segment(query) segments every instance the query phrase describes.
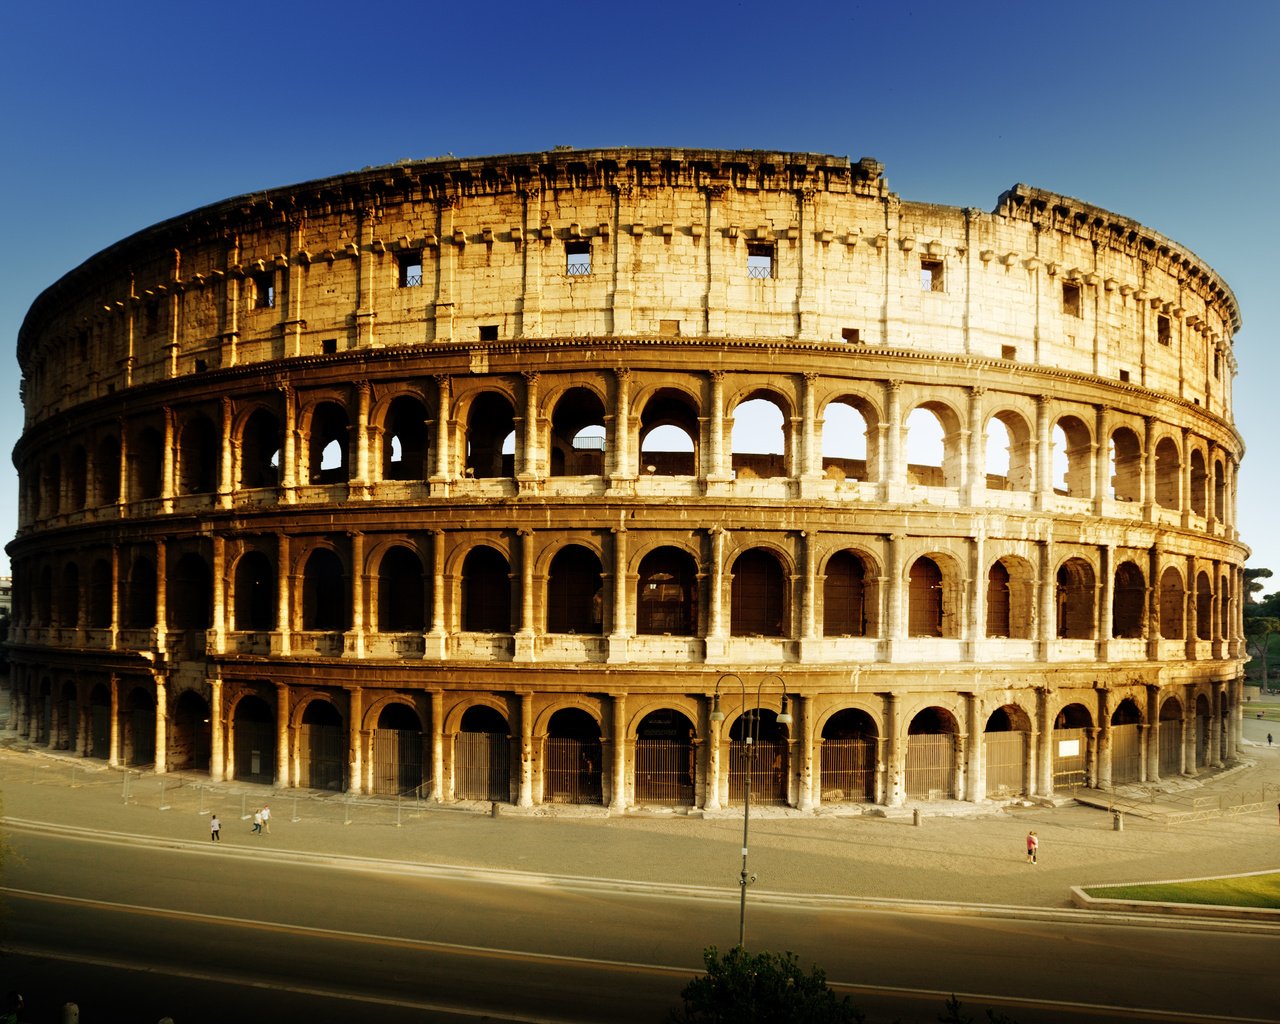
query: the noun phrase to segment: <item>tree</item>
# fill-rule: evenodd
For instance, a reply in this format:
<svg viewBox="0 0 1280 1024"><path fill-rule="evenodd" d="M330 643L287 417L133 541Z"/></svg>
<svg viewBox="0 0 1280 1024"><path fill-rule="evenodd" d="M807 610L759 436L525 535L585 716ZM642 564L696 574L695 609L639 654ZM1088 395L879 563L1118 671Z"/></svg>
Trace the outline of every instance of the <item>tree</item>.
<svg viewBox="0 0 1280 1024"><path fill-rule="evenodd" d="M1256 604L1255 596L1263 590L1263 584L1259 580L1273 577L1273 572L1267 568L1246 568L1243 574L1245 590L1245 604L1251 606Z"/></svg>
<svg viewBox="0 0 1280 1024"><path fill-rule="evenodd" d="M1243 627L1247 648L1253 656L1260 660L1262 671L1261 685L1264 692L1269 689L1267 659L1271 634L1280 632L1280 618L1265 616L1251 616L1244 619Z"/></svg>
<svg viewBox="0 0 1280 1024"><path fill-rule="evenodd" d="M808 977L799 967L797 955L789 951L781 954L767 952L752 954L741 947L733 947L721 959L715 946L704 949L705 975L694 978L681 992L684 1008L671 1010L667 1024L862 1024L866 1017L846 996L841 1000L828 988L824 971L814 965Z"/></svg>

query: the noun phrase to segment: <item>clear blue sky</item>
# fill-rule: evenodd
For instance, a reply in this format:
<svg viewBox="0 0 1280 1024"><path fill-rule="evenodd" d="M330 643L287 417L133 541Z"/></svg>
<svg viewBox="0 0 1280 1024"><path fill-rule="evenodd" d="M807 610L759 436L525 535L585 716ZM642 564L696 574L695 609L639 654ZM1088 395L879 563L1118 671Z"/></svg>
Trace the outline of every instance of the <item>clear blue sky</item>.
<svg viewBox="0 0 1280 1024"><path fill-rule="evenodd" d="M276 3L234 7L125 1L117 4L9 3L0 8L0 38L5 39L4 100L0 105L4 243L0 248L0 333L9 352L0 405L0 442L8 453L22 430L14 342L28 305L41 290L96 251L152 223L222 198L410 157L493 154L569 146L660 145L816 151L882 160L892 187L906 199L991 209L999 192L1019 181L1063 193L1137 219L1195 251L1230 282L1243 308L1244 329L1237 337L1236 419L1249 447L1241 477L1241 523L1256 564L1280 570L1280 535L1269 515L1278 497L1271 415L1277 375L1277 197L1280 3L1260 3L870 3L651 2L625 5ZM0 489L0 536L11 538L16 525L16 477L6 457Z"/></svg>

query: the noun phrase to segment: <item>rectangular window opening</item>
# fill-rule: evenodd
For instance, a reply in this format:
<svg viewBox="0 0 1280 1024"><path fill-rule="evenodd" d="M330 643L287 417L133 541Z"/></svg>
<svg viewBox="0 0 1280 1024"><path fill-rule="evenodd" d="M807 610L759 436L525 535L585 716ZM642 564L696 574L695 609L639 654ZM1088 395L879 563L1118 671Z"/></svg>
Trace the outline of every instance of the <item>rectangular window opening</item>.
<svg viewBox="0 0 1280 1024"><path fill-rule="evenodd" d="M1216 380L1220 378L1220 373L1221 363L1219 354L1215 352L1213 359L1213 374Z"/></svg>
<svg viewBox="0 0 1280 1024"><path fill-rule="evenodd" d="M1130 374L1128 370L1119 370L1119 378L1121 382L1129 382L1130 378Z"/></svg>
<svg viewBox="0 0 1280 1024"><path fill-rule="evenodd" d="M944 291L944 266L941 260L922 259L920 269L921 291L940 292Z"/></svg>
<svg viewBox="0 0 1280 1024"><path fill-rule="evenodd" d="M203 359L195 359L195 368L194 372L199 373L203 373L207 371L207 362Z"/></svg>
<svg viewBox="0 0 1280 1024"><path fill-rule="evenodd" d="M1016 346L1002 345L1001 350L1001 358L1005 360L1015 361L1017 356L1017 351Z"/></svg>
<svg viewBox="0 0 1280 1024"><path fill-rule="evenodd" d="M590 242L585 240L572 241L565 242L566 260L566 274L573 276L590 275L591 269Z"/></svg>
<svg viewBox="0 0 1280 1024"><path fill-rule="evenodd" d="M659 321L659 336L668 337L675 337L680 335L680 321L676 319L663 319Z"/></svg>
<svg viewBox="0 0 1280 1024"><path fill-rule="evenodd" d="M479 341L495 341L499 340L499 329L498 325L483 325L479 327Z"/></svg>
<svg viewBox="0 0 1280 1024"><path fill-rule="evenodd" d="M151 301L146 303L144 310L144 321L145 333L149 335L154 333L158 330L159 316L159 303L156 301Z"/></svg>
<svg viewBox="0 0 1280 1024"><path fill-rule="evenodd" d="M1171 344L1171 322L1169 317L1165 315L1159 315L1157 318L1157 339L1159 344L1167 346Z"/></svg>
<svg viewBox="0 0 1280 1024"><path fill-rule="evenodd" d="M756 242L747 242L747 258L748 278L765 279L773 277L774 244L770 243Z"/></svg>
<svg viewBox="0 0 1280 1024"><path fill-rule="evenodd" d="M265 273L254 277L255 293L255 308L261 309L274 308L275 302L274 273Z"/></svg>
<svg viewBox="0 0 1280 1024"><path fill-rule="evenodd" d="M862 344L862 340L860 336L860 329L856 328L842 328L841 335L843 341L849 344Z"/></svg>
<svg viewBox="0 0 1280 1024"><path fill-rule="evenodd" d="M1063 314L1075 317L1082 317L1081 294L1081 289L1079 285L1071 282L1063 282Z"/></svg>
<svg viewBox="0 0 1280 1024"><path fill-rule="evenodd" d="M398 283L400 288L417 287L422 284L422 258L420 254L404 254L398 257Z"/></svg>
<svg viewBox="0 0 1280 1024"><path fill-rule="evenodd" d="M330 339L323 339L321 343L322 351L323 354L335 354L337 351L337 340L335 337Z"/></svg>
<svg viewBox="0 0 1280 1024"><path fill-rule="evenodd" d="M80 361L84 362L88 360L89 337L88 332L81 331L77 336L78 353Z"/></svg>

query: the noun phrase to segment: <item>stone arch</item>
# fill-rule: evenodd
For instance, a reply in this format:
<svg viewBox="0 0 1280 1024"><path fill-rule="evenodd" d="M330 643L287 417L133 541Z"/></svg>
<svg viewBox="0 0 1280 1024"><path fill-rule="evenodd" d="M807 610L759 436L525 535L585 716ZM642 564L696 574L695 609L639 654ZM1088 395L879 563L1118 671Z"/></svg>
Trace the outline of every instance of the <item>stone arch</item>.
<svg viewBox="0 0 1280 1024"><path fill-rule="evenodd" d="M154 627L156 623L157 599L157 579L153 562L147 556L134 556L130 565L127 587L126 614L126 628L143 629Z"/></svg>
<svg viewBox="0 0 1280 1024"><path fill-rule="evenodd" d="M878 571L874 562L861 551L854 549L842 549L831 554L822 568L823 586L823 636L854 636L863 637L879 635L879 616Z"/></svg>
<svg viewBox="0 0 1280 1024"><path fill-rule="evenodd" d="M907 462L908 483L925 486L959 487L961 482L962 451L961 436L963 417L947 400L931 398L919 402L907 412L903 419L901 450ZM912 463L910 433L914 425L917 430L927 429L932 433L933 427L923 418L925 414L931 417L941 434L940 447L929 446L931 454L917 456L931 458L928 463Z"/></svg>
<svg viewBox="0 0 1280 1024"><path fill-rule="evenodd" d="M42 493L41 510L46 517L59 514L62 509L62 467L60 455L54 453L45 460L41 486Z"/></svg>
<svg viewBox="0 0 1280 1024"><path fill-rule="evenodd" d="M696 634L698 622L698 564L696 556L676 545L653 546L640 560L637 569L637 583L636 634L641 635L659 635L692 636Z"/></svg>
<svg viewBox="0 0 1280 1024"><path fill-rule="evenodd" d="M821 426L821 449L822 470L827 477L832 479L875 482L879 480L881 414L877 406L865 396L849 393L839 393L824 402L818 410L819 422Z"/></svg>
<svg viewBox="0 0 1280 1024"><path fill-rule="evenodd" d="M788 799L790 728L777 721L778 713L762 701L760 708L741 709L731 723L726 719L725 725L729 740L729 803L744 802L748 773L751 777L752 802L778 806L786 805ZM747 745L745 738L748 728L755 742Z"/></svg>
<svg viewBox="0 0 1280 1024"><path fill-rule="evenodd" d="M515 407L512 399L501 390L485 388L469 396L466 402L465 434L460 440L466 475L475 478L512 478L515 472L515 454L505 452L507 438L515 432Z"/></svg>
<svg viewBox="0 0 1280 1024"><path fill-rule="evenodd" d="M1120 426L1112 430L1109 446L1109 458L1111 465L1110 489L1112 498L1117 501L1135 503L1143 501L1143 460L1142 445L1136 432L1128 427Z"/></svg>
<svg viewBox="0 0 1280 1024"><path fill-rule="evenodd" d="M987 575L986 612L986 636L1014 639L1031 639L1034 620L1034 570L1029 561L1018 555L1002 555L991 563Z"/></svg>
<svg viewBox="0 0 1280 1024"><path fill-rule="evenodd" d="M279 419L271 409L263 405L256 405L241 421L237 434L240 441L239 470L239 487L245 489L277 487L281 483L283 454Z"/></svg>
<svg viewBox="0 0 1280 1024"><path fill-rule="evenodd" d="M278 605L276 591L276 573L273 561L266 553L258 550L251 550L242 554L235 562L231 573L234 581L233 630L248 632L263 632L277 629Z"/></svg>
<svg viewBox="0 0 1280 1024"><path fill-rule="evenodd" d="M672 700L647 708L644 714L632 717L628 734L634 738L634 786L635 802L642 805L689 806L694 805L697 773L696 718L672 706ZM708 784L718 786L718 779Z"/></svg>
<svg viewBox="0 0 1280 1024"><path fill-rule="evenodd" d="M112 626L113 606L113 585L111 564L105 558L98 558L91 565L90 572L88 602L88 627L94 629L107 629Z"/></svg>
<svg viewBox="0 0 1280 1024"><path fill-rule="evenodd" d="M64 628L78 628L80 624L80 574L78 564L72 559L63 564L60 581L57 623Z"/></svg>
<svg viewBox="0 0 1280 1024"><path fill-rule="evenodd" d="M1110 719L1111 781L1113 785L1124 785L1140 781L1142 772L1142 724L1144 720L1142 711L1133 698L1127 697L1120 701Z"/></svg>
<svg viewBox="0 0 1280 1024"><path fill-rule="evenodd" d="M68 511L77 511L85 508L88 503L88 458L84 445L76 444L71 450L67 475Z"/></svg>
<svg viewBox="0 0 1280 1024"><path fill-rule="evenodd" d="M954 638L960 636L962 595L956 562L949 554L937 551L921 555L910 561L906 569L908 637L941 637Z"/></svg>
<svg viewBox="0 0 1280 1024"><path fill-rule="evenodd" d="M113 434L107 434L100 439L96 448L93 463L95 504L100 505L114 504L119 500L121 483L120 474L120 450L118 438Z"/></svg>
<svg viewBox="0 0 1280 1024"><path fill-rule="evenodd" d="M110 697L107 687L101 683L96 683L89 693L90 715L88 724L89 732L86 752L88 757L106 760L110 755Z"/></svg>
<svg viewBox="0 0 1280 1024"><path fill-rule="evenodd" d="M296 746L298 757L296 768L299 787L342 792L346 788L348 763L346 717L326 692L310 691L302 697L294 711L292 724L297 737Z"/></svg>
<svg viewBox="0 0 1280 1024"><path fill-rule="evenodd" d="M144 686L135 684L120 703L120 721L121 758L126 765L148 765L156 763L156 705L154 695Z"/></svg>
<svg viewBox="0 0 1280 1024"><path fill-rule="evenodd" d="M269 784L275 781L276 759L276 741L275 710L270 702L253 690L246 690L237 695L227 713L232 726L232 777L237 781Z"/></svg>
<svg viewBox="0 0 1280 1024"><path fill-rule="evenodd" d="M461 566L461 619L463 632L510 633L512 621L510 565L505 556L495 547L479 542L468 550Z"/></svg>
<svg viewBox="0 0 1280 1024"><path fill-rule="evenodd" d="M1213 517L1219 521L1225 520L1225 502L1226 490L1224 462L1215 458L1213 472Z"/></svg>
<svg viewBox="0 0 1280 1024"><path fill-rule="evenodd" d="M326 544L317 544L306 553L301 576L302 600L302 629L307 631L340 632L350 629L351 615L349 578L344 559L334 548Z"/></svg>
<svg viewBox="0 0 1280 1024"><path fill-rule="evenodd" d="M697 397L678 384L656 388L638 403L641 411L637 449L642 467L654 466L654 476L697 476L700 463L701 442L699 416L701 403ZM679 439L681 434L688 440L688 447Z"/></svg>
<svg viewBox="0 0 1280 1024"><path fill-rule="evenodd" d="M993 422L999 422L1004 428L1008 440L1007 449L1007 469L1004 475L993 473L991 460L988 456L985 485L990 489L1017 491L1030 491L1034 483L1035 455L1035 442L1031 426L1021 411L1006 407L993 410L988 416L985 429L988 436L988 452L990 452L990 436Z"/></svg>
<svg viewBox="0 0 1280 1024"><path fill-rule="evenodd" d="M786 564L769 546L756 546L738 553L731 565L731 635L739 636L756 635L770 637L782 637L790 634L790 588Z"/></svg>
<svg viewBox="0 0 1280 1024"><path fill-rule="evenodd" d="M1056 573L1056 634L1059 639L1087 640L1094 637L1096 627L1094 611L1095 603L1096 577L1093 566L1085 559L1078 557L1071 557L1062 562Z"/></svg>
<svg viewBox="0 0 1280 1024"><path fill-rule="evenodd" d="M1203 452L1198 448L1193 448L1190 454L1190 490L1189 501L1191 512L1201 517L1207 517L1207 487L1208 475Z"/></svg>
<svg viewBox="0 0 1280 1024"><path fill-rule="evenodd" d="M1196 639L1204 641L1213 640L1213 604L1214 598L1212 584L1209 574L1201 570L1196 577Z"/></svg>
<svg viewBox="0 0 1280 1024"><path fill-rule="evenodd" d="M1116 638L1141 639L1145 634L1147 594L1145 577L1140 567L1131 560L1125 560L1118 565L1115 572L1112 613L1112 636Z"/></svg>
<svg viewBox="0 0 1280 1024"><path fill-rule="evenodd" d="M206 772L210 766L212 742L212 726L208 702L197 690L187 689L177 695L171 714L172 727L167 748L167 757L170 768L177 770L188 769Z"/></svg>
<svg viewBox="0 0 1280 1024"><path fill-rule="evenodd" d="M412 547L402 543L388 543L377 554L377 632L420 632L426 629L428 612L431 606L429 592L432 581L418 552Z"/></svg>
<svg viewBox="0 0 1280 1024"><path fill-rule="evenodd" d="M698 699L682 695L658 695L645 697L633 702L629 699L627 705L627 720L625 726L625 738L629 741L638 738L641 723L652 714L664 711L670 711L679 715L689 722L694 730L695 739L698 735L697 723L700 721L701 709Z"/></svg>
<svg viewBox="0 0 1280 1024"><path fill-rule="evenodd" d="M1093 713L1085 704L1069 701L1061 705L1054 714L1051 746L1050 751L1053 788L1057 791L1079 788L1089 783L1092 740L1094 725Z"/></svg>
<svg viewBox="0 0 1280 1024"><path fill-rule="evenodd" d="M163 477L163 435L151 425L144 425L138 430L129 447L129 461L131 469L129 496L131 500L155 499L161 496Z"/></svg>
<svg viewBox="0 0 1280 1024"><path fill-rule="evenodd" d="M589 547L575 542L560 547L551 559L547 574L545 609L546 632L551 633L577 633L598 634L603 631L604 605L603 570L599 555Z"/></svg>
<svg viewBox="0 0 1280 1024"><path fill-rule="evenodd" d="M743 390L730 404L731 414L726 417L732 466L736 479L778 478L793 475L793 442L790 426L792 403L785 395L773 388L750 387Z"/></svg>
<svg viewBox="0 0 1280 1024"><path fill-rule="evenodd" d="M958 778L960 771L958 738L960 730L956 716L947 708L935 704L926 707L915 714L908 723L904 779L907 800L955 799L959 791Z"/></svg>
<svg viewBox="0 0 1280 1024"><path fill-rule="evenodd" d="M213 577L207 562L198 552L186 552L174 564L169 576L167 588L167 621L170 627L177 630L208 630L212 625Z"/></svg>
<svg viewBox="0 0 1280 1024"><path fill-rule="evenodd" d="M181 423L178 438L176 477L178 494L205 494L215 492L218 488L221 460L221 443L218 429L208 417L201 413L195 413Z"/></svg>
<svg viewBox="0 0 1280 1024"><path fill-rule="evenodd" d="M1093 435L1086 423L1077 416L1068 414L1058 417L1050 436L1055 440L1060 432L1064 444L1065 470L1063 478L1065 485L1060 491L1073 498L1088 499L1093 493L1092 457L1093 453ZM1055 473L1052 483L1055 490L1059 490Z"/></svg>
<svg viewBox="0 0 1280 1024"><path fill-rule="evenodd" d="M878 748L881 732L876 717L864 709L854 706L843 706L833 710L822 719L818 734L820 746L819 794L821 803L863 803L875 801L876 796Z"/></svg>
<svg viewBox="0 0 1280 1024"><path fill-rule="evenodd" d="M428 411L427 402L418 393L400 392L377 410L375 435L380 453L380 475L383 480L424 481L430 473Z"/></svg>
<svg viewBox="0 0 1280 1024"><path fill-rule="evenodd" d="M1181 462L1178 444L1173 438L1166 436L1157 440L1155 452L1156 471L1155 494L1156 503L1164 508L1177 509L1181 507L1180 495L1181 489Z"/></svg>
<svg viewBox="0 0 1280 1024"><path fill-rule="evenodd" d="M1000 798L1025 795L1030 788L1030 735L1032 728L1032 717L1018 704L1012 701L993 710L987 716L982 739L984 749L985 795L989 798Z"/></svg>
<svg viewBox="0 0 1280 1024"><path fill-rule="evenodd" d="M617 438L606 436L606 397L588 383L574 382L555 394L547 394L547 406L551 408L550 425L546 448L550 462L549 476L604 476L607 450L611 442L616 446ZM614 424L614 430L625 429L623 425Z"/></svg>
<svg viewBox="0 0 1280 1024"><path fill-rule="evenodd" d="M1170 565L1165 568L1160 577L1160 636L1168 640L1182 640L1185 636L1186 589L1182 575L1177 567Z"/></svg>
<svg viewBox="0 0 1280 1024"><path fill-rule="evenodd" d="M350 477L351 424L346 406L336 399L326 398L313 403L299 419L300 433L306 438L307 468L307 481L312 484L330 484L348 481Z"/></svg>

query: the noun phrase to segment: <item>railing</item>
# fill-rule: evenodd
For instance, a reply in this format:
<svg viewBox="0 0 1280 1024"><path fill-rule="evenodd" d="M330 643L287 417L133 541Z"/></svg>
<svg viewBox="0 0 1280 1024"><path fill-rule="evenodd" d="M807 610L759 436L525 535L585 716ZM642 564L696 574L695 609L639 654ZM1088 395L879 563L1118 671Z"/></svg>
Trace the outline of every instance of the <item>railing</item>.
<svg viewBox="0 0 1280 1024"><path fill-rule="evenodd" d="M955 798L956 735L948 733L940 734L913 734L908 736L906 759L906 795L908 799L929 800Z"/></svg>
<svg viewBox="0 0 1280 1024"><path fill-rule="evenodd" d="M461 800L510 801L510 738L504 734L459 732L455 737L453 771L454 797Z"/></svg>
<svg viewBox="0 0 1280 1024"><path fill-rule="evenodd" d="M729 755L729 802L740 804L744 802L746 779L749 770L751 780L752 802L756 804L782 806L787 804L788 750L786 742L762 742L747 744L743 741L731 741Z"/></svg>
<svg viewBox="0 0 1280 1024"><path fill-rule="evenodd" d="M569 276L582 276L591 274L591 263L589 259L577 259L570 257L567 262L566 267L566 274Z"/></svg>
<svg viewBox="0 0 1280 1024"><path fill-rule="evenodd" d="M772 277L772 269L771 265L759 265L753 266L749 265L747 269L747 275L749 279L768 279Z"/></svg>
<svg viewBox="0 0 1280 1024"><path fill-rule="evenodd" d="M543 772L544 782L544 803L603 804L602 775L602 748L599 740L587 741L570 738L548 736L545 743Z"/></svg>
<svg viewBox="0 0 1280 1024"><path fill-rule="evenodd" d="M639 739L635 743L635 799L637 804L654 804L668 806L692 806L694 802L694 779L695 775L694 748L690 742L674 739Z"/></svg>
<svg viewBox="0 0 1280 1024"><path fill-rule="evenodd" d="M822 739L821 751L820 799L822 803L855 802L872 802L875 797L876 739L867 737L842 739Z"/></svg>

